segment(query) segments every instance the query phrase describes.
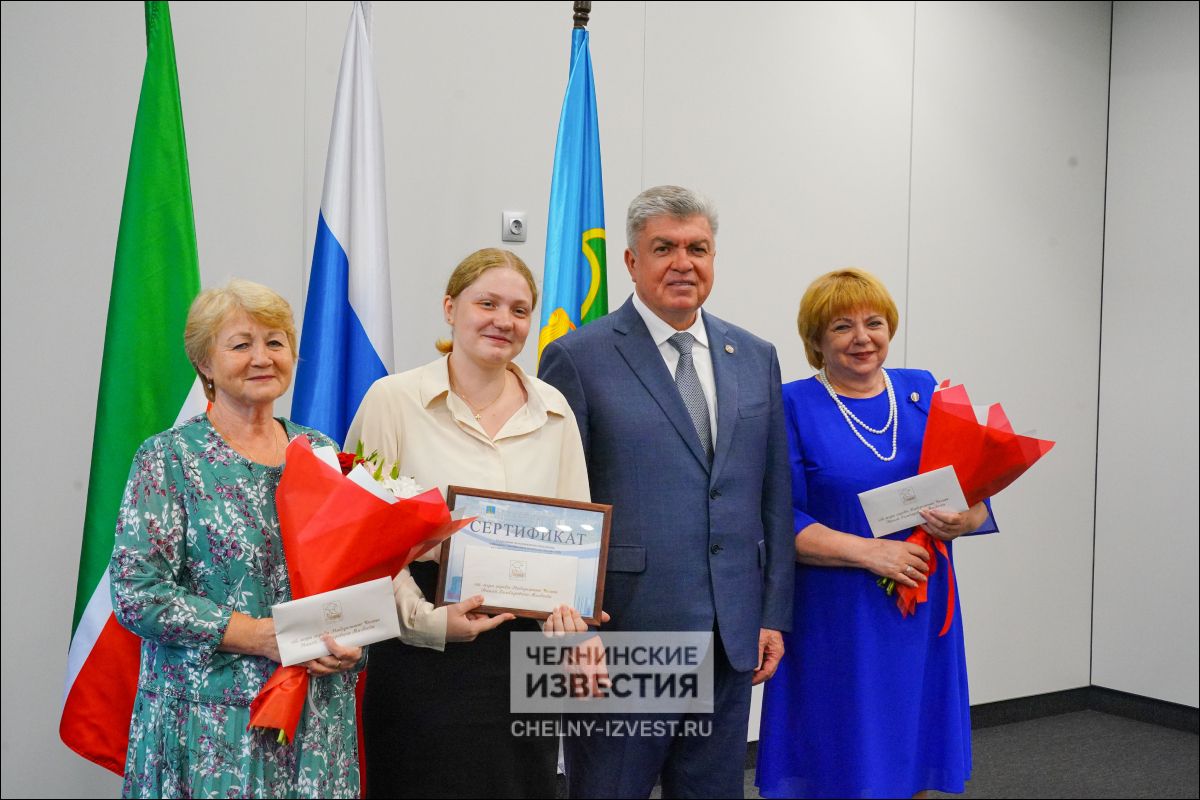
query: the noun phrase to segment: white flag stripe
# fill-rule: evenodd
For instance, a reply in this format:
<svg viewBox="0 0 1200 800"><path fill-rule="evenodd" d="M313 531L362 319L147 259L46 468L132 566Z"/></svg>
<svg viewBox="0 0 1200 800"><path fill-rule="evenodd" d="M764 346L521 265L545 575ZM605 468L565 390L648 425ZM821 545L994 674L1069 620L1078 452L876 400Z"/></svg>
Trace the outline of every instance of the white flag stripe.
<svg viewBox="0 0 1200 800"><path fill-rule="evenodd" d="M203 388L198 377L193 383L176 419L174 424L177 425L205 411L207 407L207 399L204 393Z"/></svg>
<svg viewBox="0 0 1200 800"><path fill-rule="evenodd" d="M69 692L107 622L112 610L110 595L110 579L106 570L100 582L91 596L72 638L68 655L66 680L62 700L64 707Z"/></svg>

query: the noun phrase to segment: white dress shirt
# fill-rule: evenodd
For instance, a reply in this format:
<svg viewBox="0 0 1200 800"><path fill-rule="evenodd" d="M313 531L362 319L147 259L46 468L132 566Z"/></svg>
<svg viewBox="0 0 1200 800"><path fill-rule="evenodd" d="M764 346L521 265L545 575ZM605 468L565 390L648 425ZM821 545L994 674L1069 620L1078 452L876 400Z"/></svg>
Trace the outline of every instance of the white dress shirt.
<svg viewBox="0 0 1200 800"><path fill-rule="evenodd" d="M696 339L693 349L693 363L708 406L712 444L715 450L717 438L717 400L712 355L702 314L702 309L698 309L695 321L686 331ZM671 375L674 379L680 355L679 351L669 341L670 337L679 332L655 314L635 292L632 297L633 306L642 318Z"/></svg>

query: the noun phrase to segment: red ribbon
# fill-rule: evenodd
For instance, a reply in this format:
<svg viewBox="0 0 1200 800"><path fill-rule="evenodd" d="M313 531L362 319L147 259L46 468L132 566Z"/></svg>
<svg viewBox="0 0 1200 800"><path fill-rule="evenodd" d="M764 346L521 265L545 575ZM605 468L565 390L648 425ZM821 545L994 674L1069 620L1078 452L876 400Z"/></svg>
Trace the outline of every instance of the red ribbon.
<svg viewBox="0 0 1200 800"><path fill-rule="evenodd" d="M306 697L310 679L307 669L297 665L276 668L271 677L251 703L251 721L248 727L259 727L281 730L290 742L294 738Z"/></svg>
<svg viewBox="0 0 1200 800"><path fill-rule="evenodd" d="M952 625L955 606L955 584L952 565L946 543L929 535L924 529L918 528L905 540L925 549L929 557L927 562L929 566L927 576L931 578L937 570L938 555L945 559L948 571L947 584L947 607L945 619L939 637L944 636ZM915 613L917 604L926 602L928 598L928 581L917 583L916 588L896 583L897 606L904 617Z"/></svg>

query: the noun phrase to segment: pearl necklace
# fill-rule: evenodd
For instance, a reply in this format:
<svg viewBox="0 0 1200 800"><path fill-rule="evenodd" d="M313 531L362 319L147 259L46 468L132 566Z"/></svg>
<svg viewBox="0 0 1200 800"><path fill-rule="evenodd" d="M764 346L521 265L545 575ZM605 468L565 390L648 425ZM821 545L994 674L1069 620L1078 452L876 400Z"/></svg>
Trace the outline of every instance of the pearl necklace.
<svg viewBox="0 0 1200 800"><path fill-rule="evenodd" d="M823 367L816 376L838 408L854 435L882 461L889 462L895 458L897 452L898 424L897 406L893 386L886 371L881 368L888 398L889 414L886 423L879 429L872 428L853 414L841 400L830 383ZM857 428L855 423L871 434L882 435L891 427L892 435L892 453L885 457L869 442Z"/></svg>

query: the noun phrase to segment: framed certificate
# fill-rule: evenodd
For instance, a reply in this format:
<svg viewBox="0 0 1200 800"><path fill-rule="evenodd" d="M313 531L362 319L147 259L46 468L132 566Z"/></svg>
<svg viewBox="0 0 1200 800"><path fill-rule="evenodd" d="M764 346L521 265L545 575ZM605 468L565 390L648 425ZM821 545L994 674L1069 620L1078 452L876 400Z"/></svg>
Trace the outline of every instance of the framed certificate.
<svg viewBox="0 0 1200 800"><path fill-rule="evenodd" d="M611 506L479 489L449 485L447 503L457 516L475 518L470 524L442 543L436 605L454 603L478 594L486 599L480 610L489 613L509 612L522 617L545 619L559 604L574 606L588 624L599 624L611 519Z"/></svg>

